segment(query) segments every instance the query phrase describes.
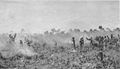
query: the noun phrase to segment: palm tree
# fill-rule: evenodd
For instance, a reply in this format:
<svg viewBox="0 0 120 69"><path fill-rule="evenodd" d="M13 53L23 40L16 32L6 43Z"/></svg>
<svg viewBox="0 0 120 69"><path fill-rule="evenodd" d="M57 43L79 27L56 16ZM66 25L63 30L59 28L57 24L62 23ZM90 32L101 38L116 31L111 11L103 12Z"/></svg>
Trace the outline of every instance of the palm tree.
<svg viewBox="0 0 120 69"><path fill-rule="evenodd" d="M99 26L100 31L101 30L103 30L105 29L101 26Z"/></svg>
<svg viewBox="0 0 120 69"><path fill-rule="evenodd" d="M90 33L91 32L94 30L90 29Z"/></svg>
<svg viewBox="0 0 120 69"><path fill-rule="evenodd" d="M56 32L56 29L54 28L50 30L54 33Z"/></svg>
<svg viewBox="0 0 120 69"><path fill-rule="evenodd" d="M115 30L118 31L120 31L120 28L117 27Z"/></svg>

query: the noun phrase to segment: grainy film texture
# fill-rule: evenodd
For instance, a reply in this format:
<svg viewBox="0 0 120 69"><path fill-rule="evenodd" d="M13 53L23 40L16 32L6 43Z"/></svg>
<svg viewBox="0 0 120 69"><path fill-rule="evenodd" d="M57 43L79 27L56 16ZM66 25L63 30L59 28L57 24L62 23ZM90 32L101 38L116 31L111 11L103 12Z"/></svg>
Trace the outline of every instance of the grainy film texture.
<svg viewBox="0 0 120 69"><path fill-rule="evenodd" d="M0 69L120 69L120 34L119 9L120 11L119 4L119 0L0 0Z"/></svg>

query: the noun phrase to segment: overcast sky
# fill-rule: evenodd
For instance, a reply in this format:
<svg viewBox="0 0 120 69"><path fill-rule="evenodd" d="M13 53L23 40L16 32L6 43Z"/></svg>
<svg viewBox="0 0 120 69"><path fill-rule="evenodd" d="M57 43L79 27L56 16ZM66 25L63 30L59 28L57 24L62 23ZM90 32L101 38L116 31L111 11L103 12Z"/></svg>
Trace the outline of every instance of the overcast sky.
<svg viewBox="0 0 120 69"><path fill-rule="evenodd" d="M87 30L91 28L96 28L100 25L104 26L102 27L107 27L111 28L120 27L119 18L119 2L116 0L115 2L114 0L108 1L87 1L89 0L84 1L80 1L76 0L72 1L67 1L63 0L61 1L53 0L55 1L50 1L44 0L46 1L40 0L0 0L0 32L8 32L12 30L16 32L20 31L21 28L23 28L28 31L33 33L36 32L41 32L41 33L52 28L59 28L64 30L68 30L70 28L78 28L81 30L87 29L85 30Z"/></svg>

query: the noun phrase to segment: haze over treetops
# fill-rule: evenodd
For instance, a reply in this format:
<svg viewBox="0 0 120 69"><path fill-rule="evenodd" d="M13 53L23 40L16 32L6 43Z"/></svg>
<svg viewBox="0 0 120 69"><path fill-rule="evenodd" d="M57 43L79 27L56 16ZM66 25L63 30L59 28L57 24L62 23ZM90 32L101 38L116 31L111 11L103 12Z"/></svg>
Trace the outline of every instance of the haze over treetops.
<svg viewBox="0 0 120 69"><path fill-rule="evenodd" d="M74 29L74 28L78 28L83 31L84 30L94 29L101 25L105 28L110 27L108 28L114 29L112 28L120 27L119 18L119 1L98 1L68 1L64 0L60 1L53 0L55 1L42 1L34 0L36 1L30 0L24 0L26 1L20 0L0 0L0 33L12 31L19 32L23 28L28 31L32 33L42 33L53 28L61 29L66 31L71 28Z"/></svg>

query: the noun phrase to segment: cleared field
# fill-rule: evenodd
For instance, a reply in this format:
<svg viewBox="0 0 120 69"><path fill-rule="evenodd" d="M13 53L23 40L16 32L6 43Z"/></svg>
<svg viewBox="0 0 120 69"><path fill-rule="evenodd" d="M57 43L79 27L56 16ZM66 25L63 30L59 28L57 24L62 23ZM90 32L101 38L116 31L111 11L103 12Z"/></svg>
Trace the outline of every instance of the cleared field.
<svg viewBox="0 0 120 69"><path fill-rule="evenodd" d="M118 29L114 29L116 30L110 31L101 30L97 31L81 32L75 31L64 33L58 32L60 33L36 34L32 35L28 34L23 34L17 33L17 37L15 34L1 34L0 37L0 69L120 69L120 38L119 33L120 35L120 30Z"/></svg>

